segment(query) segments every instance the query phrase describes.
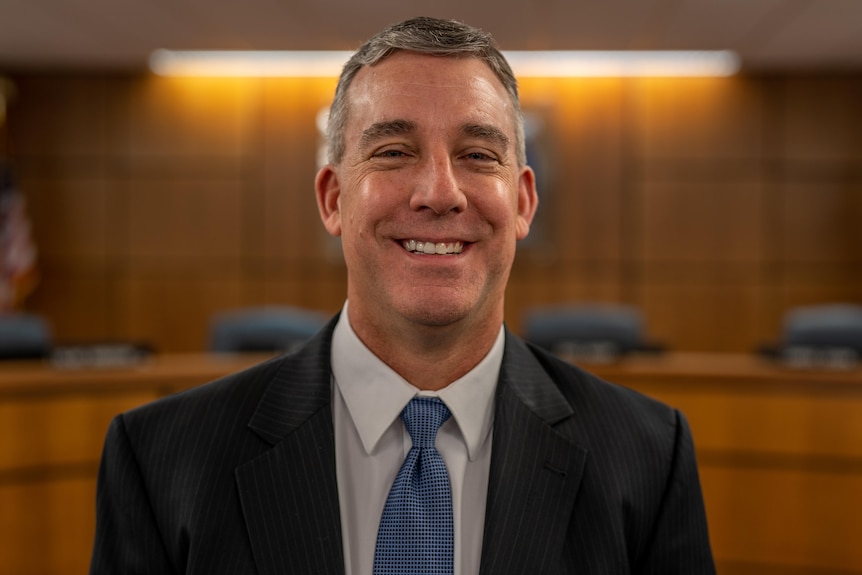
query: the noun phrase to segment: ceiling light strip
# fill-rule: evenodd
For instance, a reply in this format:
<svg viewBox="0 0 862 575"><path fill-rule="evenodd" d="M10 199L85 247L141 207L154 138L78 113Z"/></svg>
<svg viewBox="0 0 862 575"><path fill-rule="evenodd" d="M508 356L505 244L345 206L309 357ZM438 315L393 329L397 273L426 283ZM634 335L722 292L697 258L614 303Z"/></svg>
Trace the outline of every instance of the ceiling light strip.
<svg viewBox="0 0 862 575"><path fill-rule="evenodd" d="M505 53L515 74L520 77L660 77L729 76L738 72L740 65L739 57L731 51L545 51L541 52L519 51Z"/></svg>
<svg viewBox="0 0 862 575"><path fill-rule="evenodd" d="M733 52L727 51L504 51L517 77L676 77L729 76L739 72L741 59ZM150 67L154 73L165 76L253 77L337 77L352 53L344 51L180 51L158 50L150 57Z"/></svg>

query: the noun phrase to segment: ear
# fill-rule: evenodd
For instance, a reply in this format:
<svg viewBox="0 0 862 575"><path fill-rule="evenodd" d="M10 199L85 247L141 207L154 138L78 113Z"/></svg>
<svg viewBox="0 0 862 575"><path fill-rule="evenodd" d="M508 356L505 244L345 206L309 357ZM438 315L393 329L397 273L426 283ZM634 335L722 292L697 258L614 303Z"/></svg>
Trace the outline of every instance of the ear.
<svg viewBox="0 0 862 575"><path fill-rule="evenodd" d="M325 228L330 235L337 236L341 235L340 185L337 172L329 163L319 170L315 179L315 186L316 198L320 216Z"/></svg>
<svg viewBox="0 0 862 575"><path fill-rule="evenodd" d="M529 233L531 223L535 215L539 201L536 187L535 174L530 166L525 166L522 170L519 179L518 187L517 212L516 239L521 240L527 237Z"/></svg>

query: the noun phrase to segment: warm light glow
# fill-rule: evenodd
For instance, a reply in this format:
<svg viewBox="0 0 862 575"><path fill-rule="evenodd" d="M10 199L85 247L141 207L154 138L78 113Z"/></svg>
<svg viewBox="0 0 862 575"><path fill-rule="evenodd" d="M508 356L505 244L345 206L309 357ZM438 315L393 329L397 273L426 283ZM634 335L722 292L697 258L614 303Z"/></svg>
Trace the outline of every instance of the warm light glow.
<svg viewBox="0 0 862 575"><path fill-rule="evenodd" d="M180 51L158 50L150 56L150 68L154 73L165 76L208 76L231 77L338 77L342 67L353 53L337 51Z"/></svg>
<svg viewBox="0 0 862 575"><path fill-rule="evenodd" d="M517 77L688 77L727 76L735 74L740 68L739 56L730 51L504 51ZM150 57L150 67L154 73L165 76L256 77L337 77L352 53L343 51L180 51L158 50Z"/></svg>
<svg viewBox="0 0 862 575"><path fill-rule="evenodd" d="M517 77L680 77L729 76L737 73L741 65L738 56L730 51L521 51L504 53Z"/></svg>

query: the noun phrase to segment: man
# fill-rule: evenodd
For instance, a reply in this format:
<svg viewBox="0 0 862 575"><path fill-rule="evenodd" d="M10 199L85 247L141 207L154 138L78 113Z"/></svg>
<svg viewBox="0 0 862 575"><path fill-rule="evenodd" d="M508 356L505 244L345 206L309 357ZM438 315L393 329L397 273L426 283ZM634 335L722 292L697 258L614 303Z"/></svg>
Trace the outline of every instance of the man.
<svg viewBox="0 0 862 575"><path fill-rule="evenodd" d="M600 380L521 341L503 327L504 292L518 240L526 236L538 203L533 172L527 165L515 77L487 34L459 23L421 18L395 25L368 41L344 68L329 117L330 164L320 170L315 183L320 214L328 232L341 238L348 273L347 302L339 315L300 351L117 417L109 430L100 473L97 534L91 573L221 573L308 574L449 573L471 575L554 573L691 575L714 573L691 436L683 415L657 402ZM432 467L447 503L438 505L420 537L402 507L400 491ZM411 410L415 404L443 409L429 447L412 436ZM421 466L402 483L402 461L410 460L415 440ZM407 533L433 542L421 550Z"/></svg>

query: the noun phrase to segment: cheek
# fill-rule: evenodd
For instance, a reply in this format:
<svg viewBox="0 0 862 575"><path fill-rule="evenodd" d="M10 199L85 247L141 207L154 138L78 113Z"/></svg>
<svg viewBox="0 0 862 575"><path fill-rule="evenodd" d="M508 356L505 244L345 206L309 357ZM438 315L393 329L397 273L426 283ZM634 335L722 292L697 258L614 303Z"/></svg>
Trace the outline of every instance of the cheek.
<svg viewBox="0 0 862 575"><path fill-rule="evenodd" d="M473 200L475 208L496 228L514 228L516 225L518 212L517 203L517 194L510 189L503 186L492 189L486 189L484 193L474 195Z"/></svg>
<svg viewBox="0 0 862 575"><path fill-rule="evenodd" d="M387 214L392 212L394 207L385 205L385 199L391 194L381 193L381 190L387 190L386 186L366 179L359 185L351 187L347 193L342 195L342 203L341 207L342 223L345 233L357 238L362 238L371 235L371 231L379 220L385 218Z"/></svg>
<svg viewBox="0 0 862 575"><path fill-rule="evenodd" d="M361 181L352 189L350 197L351 212L356 218L369 220L380 219L394 212L404 200L404 195L399 191L405 189L403 178L398 178L385 174L372 174Z"/></svg>

